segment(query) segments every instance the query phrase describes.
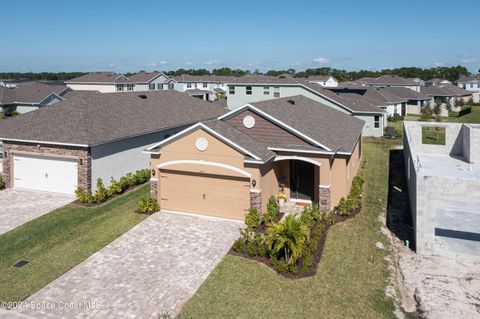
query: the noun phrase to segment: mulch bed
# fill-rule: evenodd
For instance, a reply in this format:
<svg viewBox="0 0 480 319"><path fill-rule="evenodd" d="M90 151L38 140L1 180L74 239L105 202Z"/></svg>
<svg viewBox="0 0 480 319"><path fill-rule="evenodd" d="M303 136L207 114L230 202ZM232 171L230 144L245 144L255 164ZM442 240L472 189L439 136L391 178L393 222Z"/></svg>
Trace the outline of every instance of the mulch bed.
<svg viewBox="0 0 480 319"><path fill-rule="evenodd" d="M229 251L229 255L237 256L261 262L271 268L284 277L292 279L298 279L312 276L316 274L319 262L320 262L327 236L328 231L331 226L328 222L316 222L311 229L311 237L319 224L323 224L324 228L313 257L313 262L310 271L306 272L302 271L303 259L301 256L297 261L297 266L298 272L295 274L287 271L283 272L278 271L271 262L269 257L262 257L258 255L254 256L250 256L247 252L243 253L239 253L234 251L232 246ZM361 210L361 206L352 212L349 216L342 216L335 214L334 217L334 225L355 217ZM267 227L263 224L253 229L256 233L265 233ZM286 259L282 258L278 260L284 263Z"/></svg>

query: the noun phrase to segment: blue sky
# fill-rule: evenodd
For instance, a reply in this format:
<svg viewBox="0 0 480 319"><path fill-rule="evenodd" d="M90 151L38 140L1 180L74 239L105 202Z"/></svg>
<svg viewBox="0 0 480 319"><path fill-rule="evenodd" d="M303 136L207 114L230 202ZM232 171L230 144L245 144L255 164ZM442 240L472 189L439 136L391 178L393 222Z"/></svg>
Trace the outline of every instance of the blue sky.
<svg viewBox="0 0 480 319"><path fill-rule="evenodd" d="M88 1L26 1L2 1L0 16L3 31L0 52L0 71L78 71L111 70L122 72L143 70L168 70L180 68L215 68L226 66L234 68L267 70L293 68L301 71L306 68L327 66L351 70L366 69L378 69L403 66L433 67L462 64L472 71L480 69L479 15L480 1L421 0L317 1L188 1L142 1Z"/></svg>

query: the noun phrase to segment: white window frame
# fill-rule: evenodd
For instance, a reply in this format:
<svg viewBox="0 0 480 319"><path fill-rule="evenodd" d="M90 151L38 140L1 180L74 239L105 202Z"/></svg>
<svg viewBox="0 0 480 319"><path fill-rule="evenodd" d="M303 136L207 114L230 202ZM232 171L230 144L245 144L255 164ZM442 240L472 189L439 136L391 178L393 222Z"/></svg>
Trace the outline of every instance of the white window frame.
<svg viewBox="0 0 480 319"><path fill-rule="evenodd" d="M149 86L149 90L155 90L155 83L150 83Z"/></svg>
<svg viewBox="0 0 480 319"><path fill-rule="evenodd" d="M266 95L270 95L270 87L268 86L264 86L263 89L263 94Z"/></svg>
<svg viewBox="0 0 480 319"><path fill-rule="evenodd" d="M245 87L246 93L246 95L252 95L253 93L253 87L251 86L247 86Z"/></svg>
<svg viewBox="0 0 480 319"><path fill-rule="evenodd" d="M208 88L208 83L206 82L203 83L203 88Z"/></svg>
<svg viewBox="0 0 480 319"><path fill-rule="evenodd" d="M127 84L127 91L133 91L134 89L134 84Z"/></svg>
<svg viewBox="0 0 480 319"><path fill-rule="evenodd" d="M187 88L192 88L192 83L191 82L187 82Z"/></svg>
<svg viewBox="0 0 480 319"><path fill-rule="evenodd" d="M116 84L116 90L117 92L124 91L124 84Z"/></svg>
<svg viewBox="0 0 480 319"><path fill-rule="evenodd" d="M229 92L230 95L234 95L235 93L235 87L234 85L230 85L228 86Z"/></svg>
<svg viewBox="0 0 480 319"><path fill-rule="evenodd" d="M274 95L273 93L274 98L280 98L280 88L279 86L275 86L274 89Z"/></svg>

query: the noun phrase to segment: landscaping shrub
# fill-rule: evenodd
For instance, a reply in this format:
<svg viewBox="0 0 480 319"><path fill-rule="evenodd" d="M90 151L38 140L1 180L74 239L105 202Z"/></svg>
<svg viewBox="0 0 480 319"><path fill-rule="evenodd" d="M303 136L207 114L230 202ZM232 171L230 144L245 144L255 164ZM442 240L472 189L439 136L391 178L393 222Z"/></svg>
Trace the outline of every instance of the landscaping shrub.
<svg viewBox="0 0 480 319"><path fill-rule="evenodd" d="M253 242L248 243L248 246L247 251L248 255L252 257L257 255L257 246L256 241L251 241Z"/></svg>
<svg viewBox="0 0 480 319"><path fill-rule="evenodd" d="M134 175L135 184L142 184L146 182L150 177L150 170L148 169L144 169L140 170L137 170L135 174Z"/></svg>
<svg viewBox="0 0 480 319"><path fill-rule="evenodd" d="M108 190L109 197L115 194L121 194L123 191L121 185L112 177L111 176L110 182L110 186Z"/></svg>
<svg viewBox="0 0 480 319"><path fill-rule="evenodd" d="M5 183L1 175L0 176L0 190L5 188Z"/></svg>
<svg viewBox="0 0 480 319"><path fill-rule="evenodd" d="M96 183L97 189L95 195L95 201L100 203L104 202L108 199L109 195L108 191L105 187L101 178L98 178Z"/></svg>
<svg viewBox="0 0 480 319"><path fill-rule="evenodd" d="M271 196L268 201L267 206L267 211L263 216L263 220L265 224L268 224L273 222L277 219L279 210L280 208L275 197Z"/></svg>
<svg viewBox="0 0 480 319"><path fill-rule="evenodd" d="M245 251L245 245L244 241L240 238L236 240L233 245L233 250L238 253L242 253L242 255Z"/></svg>
<svg viewBox="0 0 480 319"><path fill-rule="evenodd" d="M267 232L270 243L271 253L283 255L288 264L295 264L302 251L303 247L309 236L310 231L307 226L300 221L296 219L297 214L291 214L286 217L284 221L278 223L274 222L268 227Z"/></svg>
<svg viewBox="0 0 480 319"><path fill-rule="evenodd" d="M94 200L95 200L93 196L81 188L79 187L76 188L75 193L77 200L81 203L86 204L90 204L94 202Z"/></svg>
<svg viewBox="0 0 480 319"><path fill-rule="evenodd" d="M340 200L338 205L337 208L339 215L343 216L347 216L351 213L348 201L343 196Z"/></svg>
<svg viewBox="0 0 480 319"><path fill-rule="evenodd" d="M138 203L138 206L137 211L140 213L144 213L144 214L156 212L160 210L160 208L155 198L151 197L150 195L146 195L146 196L141 197Z"/></svg>
<svg viewBox="0 0 480 319"><path fill-rule="evenodd" d="M332 211L328 212L327 220L330 225L333 225L334 223L334 213L335 212Z"/></svg>
<svg viewBox="0 0 480 319"><path fill-rule="evenodd" d="M261 218L259 213L257 209L255 208L251 208L250 207L249 212L245 217L245 222L246 224L249 228L253 228L259 226L261 222Z"/></svg>
<svg viewBox="0 0 480 319"><path fill-rule="evenodd" d="M105 202L108 198L115 194L121 194L127 190L132 186L144 183L149 180L150 174L150 169L144 169L142 170L138 170L135 174L129 173L125 176L121 177L118 181L111 177L110 181L110 185L108 189L106 189L101 178L97 179L97 191L94 196L91 195L78 187L75 192L78 202L86 204L99 203Z"/></svg>

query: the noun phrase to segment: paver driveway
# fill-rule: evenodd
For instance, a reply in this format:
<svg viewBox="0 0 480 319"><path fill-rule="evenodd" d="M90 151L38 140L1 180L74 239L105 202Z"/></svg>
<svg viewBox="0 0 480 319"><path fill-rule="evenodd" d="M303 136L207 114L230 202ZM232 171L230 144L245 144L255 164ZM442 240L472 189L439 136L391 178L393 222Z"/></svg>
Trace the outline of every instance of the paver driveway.
<svg viewBox="0 0 480 319"><path fill-rule="evenodd" d="M29 221L75 200L73 196L59 194L26 190L14 189L6 189L0 191L0 234L7 232Z"/></svg>
<svg viewBox="0 0 480 319"><path fill-rule="evenodd" d="M21 312L40 318L149 318L168 312L172 317L177 315L182 306L193 294L228 251L234 241L239 235L238 230L242 223L238 222L197 216L160 212L151 216L107 246L27 299L26 303L45 304L56 304L60 302L87 305L90 301L90 309L80 309L75 311L59 310L39 310L25 309Z"/></svg>

